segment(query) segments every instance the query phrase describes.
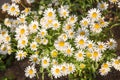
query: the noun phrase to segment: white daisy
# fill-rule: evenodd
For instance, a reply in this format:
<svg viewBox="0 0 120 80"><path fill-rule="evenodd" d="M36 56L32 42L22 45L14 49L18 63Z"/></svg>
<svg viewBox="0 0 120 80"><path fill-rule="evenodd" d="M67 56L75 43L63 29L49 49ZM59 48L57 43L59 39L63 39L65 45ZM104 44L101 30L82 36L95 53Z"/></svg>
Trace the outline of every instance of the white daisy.
<svg viewBox="0 0 120 80"><path fill-rule="evenodd" d="M97 6L98 8L98 9L102 10L102 11L107 9L108 8L108 4L107 3L102 1L103 2L99 2Z"/></svg>
<svg viewBox="0 0 120 80"><path fill-rule="evenodd" d="M96 47L95 43L93 41L89 40L88 39L87 44L88 51L92 51L94 47Z"/></svg>
<svg viewBox="0 0 120 80"><path fill-rule="evenodd" d="M109 71L110 73L110 68L106 69L107 68L100 68L99 71L100 75L104 76L108 74Z"/></svg>
<svg viewBox="0 0 120 80"><path fill-rule="evenodd" d="M56 17L55 10L52 9L54 8L49 8L45 9L44 13L44 17L51 18L55 18Z"/></svg>
<svg viewBox="0 0 120 80"><path fill-rule="evenodd" d="M70 24L74 24L77 20L77 16L75 15L71 15L73 16L69 16L69 19L68 17L67 22L72 23Z"/></svg>
<svg viewBox="0 0 120 80"><path fill-rule="evenodd" d="M45 45L49 44L48 43L48 39L44 38L42 40L42 44Z"/></svg>
<svg viewBox="0 0 120 80"><path fill-rule="evenodd" d="M112 65L116 70L120 71L120 57L116 58L118 59L112 59Z"/></svg>
<svg viewBox="0 0 120 80"><path fill-rule="evenodd" d="M18 46L17 44L18 48L22 48L26 47L28 42L28 38L26 37L23 38L18 40Z"/></svg>
<svg viewBox="0 0 120 80"><path fill-rule="evenodd" d="M34 51L36 51L38 46L37 42L32 42L30 45L30 49Z"/></svg>
<svg viewBox="0 0 120 80"><path fill-rule="evenodd" d="M99 61L101 59L102 55L102 54L99 49L96 49L96 48L92 51L92 55L91 59L95 61Z"/></svg>
<svg viewBox="0 0 120 80"><path fill-rule="evenodd" d="M60 28L60 22L58 20L54 20L53 22L53 26L52 29L54 30L58 30L56 29Z"/></svg>
<svg viewBox="0 0 120 80"><path fill-rule="evenodd" d="M104 52L107 48L107 45L105 43L101 42L97 42L98 45L97 46L99 50Z"/></svg>
<svg viewBox="0 0 120 80"><path fill-rule="evenodd" d="M73 74L74 73L76 69L74 64L70 63L66 66L68 66L68 74L72 73Z"/></svg>
<svg viewBox="0 0 120 80"><path fill-rule="evenodd" d="M51 57L56 58L58 55L58 51L56 50L52 50L51 53Z"/></svg>
<svg viewBox="0 0 120 80"><path fill-rule="evenodd" d="M51 72L54 77L57 78L61 77L62 75L61 71L61 67L57 65L53 65L52 69L51 67Z"/></svg>
<svg viewBox="0 0 120 80"><path fill-rule="evenodd" d="M43 68L47 68L50 64L50 59L48 57L44 57L41 59L42 63L41 64Z"/></svg>
<svg viewBox="0 0 120 80"><path fill-rule="evenodd" d="M38 31L39 27L39 25L37 21L32 21L29 26L29 29L30 33L34 33Z"/></svg>
<svg viewBox="0 0 120 80"><path fill-rule="evenodd" d="M84 18L80 21L80 25L83 27L87 28L89 26L90 20L89 18Z"/></svg>
<svg viewBox="0 0 120 80"><path fill-rule="evenodd" d="M3 55L7 54L8 51L7 46L6 44L2 44L1 46L0 44L0 54L5 54Z"/></svg>
<svg viewBox="0 0 120 80"><path fill-rule="evenodd" d="M68 73L68 64L66 63L64 63L60 65L61 69L61 75L66 76Z"/></svg>
<svg viewBox="0 0 120 80"><path fill-rule="evenodd" d="M30 14L31 10L31 8L27 7L22 11L20 12L23 13L25 15L26 15Z"/></svg>
<svg viewBox="0 0 120 80"><path fill-rule="evenodd" d="M20 3L21 0L10 0L14 3L15 2L16 3Z"/></svg>
<svg viewBox="0 0 120 80"><path fill-rule="evenodd" d="M85 49L87 45L87 38L82 36L77 36L75 40L76 47L78 48Z"/></svg>
<svg viewBox="0 0 120 80"><path fill-rule="evenodd" d="M84 61L85 54L84 56L85 53L81 50L79 50L79 52L78 50L76 54L75 52L75 56L76 60L80 61Z"/></svg>
<svg viewBox="0 0 120 80"><path fill-rule="evenodd" d="M96 21L101 17L101 14L99 9L93 8L94 9L90 9L88 12L88 16L91 20Z"/></svg>
<svg viewBox="0 0 120 80"><path fill-rule="evenodd" d="M35 0L26 0L28 4L29 3L30 4L35 2Z"/></svg>
<svg viewBox="0 0 120 80"><path fill-rule="evenodd" d="M83 28L79 28L76 34L78 36L83 36L87 37L89 35L88 28L87 30L84 26Z"/></svg>
<svg viewBox="0 0 120 80"><path fill-rule="evenodd" d="M95 33L100 33L102 30L102 26L98 23L93 23L92 25L91 23L90 30Z"/></svg>
<svg viewBox="0 0 120 80"><path fill-rule="evenodd" d="M120 2L118 2L118 6L120 9Z"/></svg>
<svg viewBox="0 0 120 80"><path fill-rule="evenodd" d="M7 11L10 5L11 4L5 3L2 5L2 11Z"/></svg>
<svg viewBox="0 0 120 80"><path fill-rule="evenodd" d="M21 50L19 50L18 52L17 50L16 57L15 58L19 61L25 58L27 54L25 54L27 53Z"/></svg>
<svg viewBox="0 0 120 80"><path fill-rule="evenodd" d="M57 38L62 39L65 41L67 41L68 37L69 36L65 33L63 33Z"/></svg>
<svg viewBox="0 0 120 80"><path fill-rule="evenodd" d="M35 77L36 72L37 72L34 66L32 65L33 66L29 66L25 68L25 76L31 78Z"/></svg>
<svg viewBox="0 0 120 80"><path fill-rule="evenodd" d="M38 64L40 63L40 60L38 54L34 54L30 56L30 60L28 61L31 61L34 65L35 63Z"/></svg>
<svg viewBox="0 0 120 80"><path fill-rule="evenodd" d="M110 38L108 42L107 40L107 44L106 42L108 48L111 49L115 49L117 47L117 43L114 39Z"/></svg>
<svg viewBox="0 0 120 80"><path fill-rule="evenodd" d="M40 32L37 34L41 37L45 37L47 34L47 33L46 29L40 29Z"/></svg>
<svg viewBox="0 0 120 80"><path fill-rule="evenodd" d="M4 20L4 24L9 27L11 27L12 23L9 18L5 18Z"/></svg>
<svg viewBox="0 0 120 80"><path fill-rule="evenodd" d="M109 0L110 2L115 4L120 0Z"/></svg>

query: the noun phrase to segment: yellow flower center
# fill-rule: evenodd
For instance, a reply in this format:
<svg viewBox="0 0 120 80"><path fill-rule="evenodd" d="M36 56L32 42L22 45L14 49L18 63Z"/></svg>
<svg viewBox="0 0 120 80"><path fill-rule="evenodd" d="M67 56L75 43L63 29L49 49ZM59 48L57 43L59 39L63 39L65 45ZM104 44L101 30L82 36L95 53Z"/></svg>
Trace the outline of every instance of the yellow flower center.
<svg viewBox="0 0 120 80"><path fill-rule="evenodd" d="M86 32L82 31L81 30L80 35L84 36L82 35L85 35L85 33Z"/></svg>
<svg viewBox="0 0 120 80"><path fill-rule="evenodd" d="M56 23L55 22L54 27L58 27L58 24Z"/></svg>
<svg viewBox="0 0 120 80"><path fill-rule="evenodd" d="M28 73L31 75L33 74L33 70L31 68Z"/></svg>
<svg viewBox="0 0 120 80"><path fill-rule="evenodd" d="M79 39L79 44L82 45L85 43L83 39L81 39L80 41Z"/></svg>
<svg viewBox="0 0 120 80"><path fill-rule="evenodd" d="M103 45L99 45L99 48L102 49L103 47Z"/></svg>
<svg viewBox="0 0 120 80"><path fill-rule="evenodd" d="M65 44L65 42L63 41L61 41L58 43L60 47L63 47Z"/></svg>
<svg viewBox="0 0 120 80"><path fill-rule="evenodd" d="M73 69L71 65L68 69L70 70L68 71L72 71Z"/></svg>
<svg viewBox="0 0 120 80"><path fill-rule="evenodd" d="M51 13L50 11L48 14L49 17L52 17L53 15L52 11Z"/></svg>
<svg viewBox="0 0 120 80"><path fill-rule="evenodd" d="M105 8L104 4L101 4L100 6L101 8Z"/></svg>
<svg viewBox="0 0 120 80"><path fill-rule="evenodd" d="M64 10L63 15L66 16L67 14L66 10L65 12Z"/></svg>
<svg viewBox="0 0 120 80"><path fill-rule="evenodd" d="M38 59L35 57L33 59L34 62L37 62Z"/></svg>
<svg viewBox="0 0 120 80"><path fill-rule="evenodd" d="M83 57L83 54L81 53L78 54L79 57Z"/></svg>
<svg viewBox="0 0 120 80"><path fill-rule="evenodd" d="M58 53L57 51L53 51L51 55L53 57L57 57Z"/></svg>
<svg viewBox="0 0 120 80"><path fill-rule="evenodd" d="M86 26L89 24L87 23L89 22L85 21L82 23Z"/></svg>
<svg viewBox="0 0 120 80"><path fill-rule="evenodd" d="M99 29L100 27L100 25L96 23L94 26L95 29Z"/></svg>
<svg viewBox="0 0 120 80"><path fill-rule="evenodd" d="M66 69L66 67L64 66L62 66L62 71L65 71Z"/></svg>
<svg viewBox="0 0 120 80"><path fill-rule="evenodd" d="M67 30L71 30L69 29L73 28L69 25L67 25L66 28Z"/></svg>
<svg viewBox="0 0 120 80"><path fill-rule="evenodd" d="M95 12L93 12L92 17L95 18L97 17L97 13Z"/></svg>
<svg viewBox="0 0 120 80"><path fill-rule="evenodd" d="M20 32L21 36L22 35L25 33L25 29L21 29Z"/></svg>
<svg viewBox="0 0 120 80"><path fill-rule="evenodd" d="M89 59L92 55L90 52L87 52L86 55Z"/></svg>
<svg viewBox="0 0 120 80"><path fill-rule="evenodd" d="M43 63L46 64L48 63L47 60L44 60Z"/></svg>
<svg viewBox="0 0 120 80"><path fill-rule="evenodd" d="M10 37L8 35L6 38L6 41L9 41L10 39Z"/></svg>
<svg viewBox="0 0 120 80"><path fill-rule="evenodd" d="M15 11L15 7L11 7L11 12L14 12Z"/></svg>
<svg viewBox="0 0 120 80"><path fill-rule="evenodd" d="M27 44L26 43L25 39L24 41L23 39L21 43L23 44L21 45L23 45Z"/></svg>
<svg viewBox="0 0 120 80"><path fill-rule="evenodd" d="M95 51L93 54L94 57L98 57L98 52Z"/></svg>
<svg viewBox="0 0 120 80"><path fill-rule="evenodd" d="M32 44L34 45L31 46L33 49L36 48L36 44Z"/></svg>
<svg viewBox="0 0 120 80"><path fill-rule="evenodd" d="M120 64L120 60L115 60L115 64Z"/></svg>
<svg viewBox="0 0 120 80"><path fill-rule="evenodd" d="M2 51L6 51L7 49L8 48L4 47L3 46Z"/></svg>
<svg viewBox="0 0 120 80"><path fill-rule="evenodd" d="M108 64L104 63L106 64L103 64L104 69L105 68L108 68L109 67Z"/></svg>
<svg viewBox="0 0 120 80"><path fill-rule="evenodd" d="M71 50L69 49L67 49L67 54L70 54L71 52Z"/></svg>
<svg viewBox="0 0 120 80"><path fill-rule="evenodd" d="M60 70L58 68L54 71L58 74L60 73Z"/></svg>
<svg viewBox="0 0 120 80"><path fill-rule="evenodd" d="M83 69L85 68L85 64L81 63L83 64L80 64L80 68Z"/></svg>
<svg viewBox="0 0 120 80"><path fill-rule="evenodd" d="M71 16L70 21L74 21L75 19L76 18L72 17Z"/></svg>
<svg viewBox="0 0 120 80"><path fill-rule="evenodd" d="M33 29L36 29L37 27L37 25L35 23L33 26Z"/></svg>
<svg viewBox="0 0 120 80"><path fill-rule="evenodd" d="M89 44L88 47L91 48L94 46L91 44Z"/></svg>

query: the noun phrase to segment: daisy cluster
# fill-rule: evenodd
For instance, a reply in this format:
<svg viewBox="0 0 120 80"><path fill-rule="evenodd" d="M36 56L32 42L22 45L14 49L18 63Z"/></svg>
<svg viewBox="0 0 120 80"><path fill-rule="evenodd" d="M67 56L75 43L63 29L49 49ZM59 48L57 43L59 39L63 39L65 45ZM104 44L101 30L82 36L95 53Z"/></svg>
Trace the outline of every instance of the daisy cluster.
<svg viewBox="0 0 120 80"><path fill-rule="evenodd" d="M55 78L57 78L71 74L77 73L81 73L81 71L89 71L86 69L94 67L91 64L97 63L97 64L102 66L99 70L99 71L101 75L105 75L110 71L111 67L114 67L115 69L120 71L120 58L118 57L117 59L111 58L111 60L107 61L105 61L107 57L109 57L106 52L113 53L117 45L116 41L112 38L109 38L109 40L105 41L98 40L98 38L94 37L94 39L91 39L91 34L92 36L99 35L106 28L107 28L109 23L107 22L102 14L102 11L107 9L109 5L105 2L98 3L98 4L97 8L93 8L89 10L86 16L86 17L81 18L83 19L79 21L78 17L76 15L70 14L69 7L68 5L61 5L59 8L55 9L51 7L47 8L46 8L42 6L40 7L39 11L32 11L31 8L27 7L24 10L20 11L18 3L20 3L20 0L12 0L13 3L11 4L6 3L2 5L2 10L8 12L8 14L12 16L16 16L16 19L6 18L5 17L4 23L5 24L0 26L0 53L3 54L14 54L15 52L15 57L18 61L22 60L26 58L29 58L30 64L30 66L26 67L25 72L25 76L28 77L32 78L36 76L37 72L36 65L40 65L41 69L45 69ZM27 0L29 4L33 3L35 1L33 0ZM119 2L116 0L110 0L110 2L114 3ZM104 63L102 65L98 63L102 63Z"/></svg>

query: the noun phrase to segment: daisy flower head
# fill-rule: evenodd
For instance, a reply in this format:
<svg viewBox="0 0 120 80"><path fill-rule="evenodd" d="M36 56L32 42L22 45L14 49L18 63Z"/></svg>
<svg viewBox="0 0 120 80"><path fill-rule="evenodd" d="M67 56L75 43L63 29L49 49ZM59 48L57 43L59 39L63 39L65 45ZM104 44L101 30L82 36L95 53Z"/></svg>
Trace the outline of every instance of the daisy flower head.
<svg viewBox="0 0 120 80"><path fill-rule="evenodd" d="M5 18L4 23L6 26L11 27L12 23L10 19L9 18Z"/></svg>
<svg viewBox="0 0 120 80"><path fill-rule="evenodd" d="M60 65L61 69L61 73L64 77L65 76L68 74L68 64L64 62L64 63Z"/></svg>
<svg viewBox="0 0 120 80"><path fill-rule="evenodd" d="M103 2L99 2L97 6L99 10L100 9L102 11L107 9L108 8L108 4L107 3L102 1Z"/></svg>
<svg viewBox="0 0 120 80"><path fill-rule="evenodd" d="M71 15L73 16L69 16L67 19L67 23L68 22L72 24L74 24L77 20L77 16L75 15Z"/></svg>
<svg viewBox="0 0 120 80"><path fill-rule="evenodd" d="M107 27L109 23L108 22L104 20L104 17L100 17L102 18L99 18L98 22L101 26L102 28Z"/></svg>
<svg viewBox="0 0 120 80"><path fill-rule="evenodd" d="M31 78L32 78L36 76L36 72L37 72L34 66L34 65L30 66L29 66L25 68L25 76Z"/></svg>
<svg viewBox="0 0 120 80"><path fill-rule="evenodd" d="M30 49L34 51L36 51L38 46L37 42L32 42L30 45Z"/></svg>
<svg viewBox="0 0 120 80"><path fill-rule="evenodd" d="M97 46L99 50L103 52L107 49L107 45L105 43L101 42L97 42Z"/></svg>
<svg viewBox="0 0 120 80"><path fill-rule="evenodd" d="M87 45L87 38L83 36L77 36L75 40L76 47L81 49L85 49Z"/></svg>
<svg viewBox="0 0 120 80"><path fill-rule="evenodd" d="M27 55L26 52L25 52L21 50L19 50L18 52L17 50L16 57L15 58L19 61L24 59L26 56Z"/></svg>
<svg viewBox="0 0 120 80"><path fill-rule="evenodd" d="M64 52L65 57L66 56L70 56L69 57L73 55L74 48L70 46L72 45L69 44Z"/></svg>
<svg viewBox="0 0 120 80"><path fill-rule="evenodd" d="M83 27L88 28L90 21L90 19L88 18L84 18L80 21L80 25Z"/></svg>
<svg viewBox="0 0 120 80"><path fill-rule="evenodd" d="M54 45L57 50L64 51L67 47L68 43L61 39L59 39L55 41L54 44Z"/></svg>
<svg viewBox="0 0 120 80"><path fill-rule="evenodd" d="M11 40L10 34L9 36L8 34L4 36L4 43L9 43Z"/></svg>
<svg viewBox="0 0 120 80"><path fill-rule="evenodd" d="M54 20L53 22L53 26L52 29L54 30L56 30L61 27L59 26L61 25L59 21L58 20Z"/></svg>
<svg viewBox="0 0 120 80"><path fill-rule="evenodd" d="M68 6L61 6L58 10L60 17L61 17L65 18L69 16L69 13Z"/></svg>
<svg viewBox="0 0 120 80"><path fill-rule="evenodd" d="M107 62L102 64L101 67L107 69L111 67L111 63L107 61Z"/></svg>
<svg viewBox="0 0 120 80"><path fill-rule="evenodd" d="M41 59L42 63L41 64L43 68L47 68L50 64L50 59L48 57L44 57Z"/></svg>
<svg viewBox="0 0 120 80"><path fill-rule="evenodd" d="M74 73L76 69L74 64L70 63L68 65L67 63L68 69L68 74L72 73L73 74Z"/></svg>
<svg viewBox="0 0 120 80"><path fill-rule="evenodd" d="M46 9L45 9L44 13L44 17L51 18L55 19L54 18L56 17L55 10L52 9L54 8L48 8Z"/></svg>
<svg viewBox="0 0 120 80"><path fill-rule="evenodd" d="M68 37L69 36L65 33L63 33L57 38L62 39L65 41L67 41Z"/></svg>
<svg viewBox="0 0 120 80"><path fill-rule="evenodd" d="M15 3L20 3L21 0L10 0Z"/></svg>
<svg viewBox="0 0 120 80"><path fill-rule="evenodd" d="M26 16L25 15L21 15L16 19L20 22L18 23L25 24L26 22Z"/></svg>
<svg viewBox="0 0 120 80"><path fill-rule="evenodd" d="M100 75L104 76L108 74L110 72L110 68L106 69L107 68L100 68L99 71Z"/></svg>
<svg viewBox="0 0 120 80"><path fill-rule="evenodd" d="M85 54L84 51L80 50L79 51L78 50L76 54L75 52L75 57L77 61L84 61Z"/></svg>
<svg viewBox="0 0 120 80"><path fill-rule="evenodd" d="M96 48L96 44L91 40L89 40L88 39L87 44L88 51L92 51L94 48L95 46Z"/></svg>
<svg viewBox="0 0 120 80"><path fill-rule="evenodd" d="M120 9L120 2L118 2L118 6Z"/></svg>
<svg viewBox="0 0 120 80"><path fill-rule="evenodd" d="M51 57L56 58L58 55L58 51L54 49L54 50L51 51Z"/></svg>
<svg viewBox="0 0 120 80"><path fill-rule="evenodd" d="M62 75L61 71L61 67L58 65L53 65L52 69L51 67L51 72L54 77L57 78L61 77Z"/></svg>
<svg viewBox="0 0 120 80"><path fill-rule="evenodd" d="M19 6L14 3L12 3L8 9L8 14L10 14L12 16L18 16L20 12L19 7Z"/></svg>
<svg viewBox="0 0 120 80"><path fill-rule="evenodd" d="M93 21L97 21L101 16L100 10L95 8L91 9L88 11L88 17Z"/></svg>
<svg viewBox="0 0 120 80"><path fill-rule="evenodd" d="M109 0L111 3L115 4L120 0Z"/></svg>
<svg viewBox="0 0 120 80"><path fill-rule="evenodd" d="M27 37L23 37L25 38L22 38L18 40L18 44L17 47L22 49L22 48L26 47L28 42L28 38Z"/></svg>
<svg viewBox="0 0 120 80"><path fill-rule="evenodd" d="M40 60L38 54L34 54L30 56L30 60L28 61L30 61L34 64L39 64L40 62Z"/></svg>
<svg viewBox="0 0 120 80"><path fill-rule="evenodd" d="M73 28L73 24L69 23L65 23L65 24L62 29L63 29L64 32L71 30L73 30L74 26Z"/></svg>
<svg viewBox="0 0 120 80"><path fill-rule="evenodd" d="M83 69L87 66L83 63L81 63L80 66L81 69Z"/></svg>
<svg viewBox="0 0 120 80"><path fill-rule="evenodd" d="M92 52L92 57L91 58L92 60L97 62L98 61L99 61L102 56L102 54L100 50L98 49L94 49Z"/></svg>
<svg viewBox="0 0 120 80"><path fill-rule="evenodd" d="M5 54L3 55L7 54L8 51L7 46L6 44L2 44L0 47L0 54Z"/></svg>
<svg viewBox="0 0 120 80"><path fill-rule="evenodd" d="M38 31L39 27L39 23L36 21L32 21L29 26L29 29L30 33L34 33Z"/></svg>
<svg viewBox="0 0 120 80"><path fill-rule="evenodd" d="M6 3L5 2L2 6L2 11L7 11L9 8L10 4Z"/></svg>
<svg viewBox="0 0 120 80"><path fill-rule="evenodd" d="M120 57L116 58L118 59L112 59L112 65L116 70L120 71Z"/></svg>
<svg viewBox="0 0 120 80"><path fill-rule="evenodd" d="M27 25L23 24L25 25L21 24L23 25L20 25L17 27L15 33L16 31L16 34L20 35L18 36L23 36L28 35L28 30Z"/></svg>
<svg viewBox="0 0 120 80"><path fill-rule="evenodd" d="M89 34L88 28L87 30L85 27L81 27L83 28L79 28L76 34L78 36L83 36L87 37Z"/></svg>
<svg viewBox="0 0 120 80"><path fill-rule="evenodd" d="M68 39L73 39L75 37L75 33L74 30L68 30L70 31L66 32L68 36Z"/></svg>
<svg viewBox="0 0 120 80"><path fill-rule="evenodd" d="M42 40L42 44L45 45L49 44L48 43L48 39L44 38Z"/></svg>
<svg viewBox="0 0 120 80"><path fill-rule="evenodd" d="M117 46L117 42L112 38L110 38L108 42L107 40L107 44L106 42L108 49L115 49Z"/></svg>
<svg viewBox="0 0 120 80"><path fill-rule="evenodd" d="M43 38L47 35L47 30L45 29L40 29L40 33L39 31L38 35Z"/></svg>
<svg viewBox="0 0 120 80"><path fill-rule="evenodd" d="M95 23L91 24L90 28L92 32L96 33L100 33L102 30L102 28L100 24L98 23Z"/></svg>
<svg viewBox="0 0 120 80"><path fill-rule="evenodd" d="M27 7L22 11L20 12L27 16L29 13L30 15L31 9L32 8Z"/></svg>
<svg viewBox="0 0 120 80"><path fill-rule="evenodd" d="M54 65L58 65L58 64L57 60L53 59L52 60L51 64Z"/></svg>

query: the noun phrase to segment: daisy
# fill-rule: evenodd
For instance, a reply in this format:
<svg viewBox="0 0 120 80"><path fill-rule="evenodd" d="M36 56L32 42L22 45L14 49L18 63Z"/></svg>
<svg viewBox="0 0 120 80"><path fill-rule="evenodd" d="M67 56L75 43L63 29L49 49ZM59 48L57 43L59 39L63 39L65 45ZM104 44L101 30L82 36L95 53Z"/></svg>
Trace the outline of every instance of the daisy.
<svg viewBox="0 0 120 80"><path fill-rule="evenodd" d="M16 3L20 3L21 0L10 0L14 3L15 2Z"/></svg>
<svg viewBox="0 0 120 80"><path fill-rule="evenodd" d="M110 69L102 68L100 68L99 71L100 75L104 76L108 74L109 71L110 73Z"/></svg>
<svg viewBox="0 0 120 80"><path fill-rule="evenodd" d="M88 58L92 58L92 52L88 51L86 53L86 57Z"/></svg>
<svg viewBox="0 0 120 80"><path fill-rule="evenodd" d="M107 23L104 19L104 17L100 17L102 18L99 18L98 22L102 28L109 26L108 25L108 21Z"/></svg>
<svg viewBox="0 0 120 80"><path fill-rule="evenodd" d="M90 28L92 32L96 33L100 33L102 30L102 28L100 24L98 23L95 23L91 24Z"/></svg>
<svg viewBox="0 0 120 80"><path fill-rule="evenodd" d="M58 30L56 29L60 28L60 22L57 21L59 20L54 20L53 22L53 26L52 29L54 30Z"/></svg>
<svg viewBox="0 0 120 80"><path fill-rule="evenodd" d="M35 63L38 64L40 63L40 60L38 54L33 54L30 56L30 60L28 61L31 61L34 65Z"/></svg>
<svg viewBox="0 0 120 80"><path fill-rule="evenodd" d="M20 15L17 19L19 22L20 23L24 24L25 22L26 24L26 16L24 15Z"/></svg>
<svg viewBox="0 0 120 80"><path fill-rule="evenodd" d="M68 45L65 51L64 50L64 54L65 56L69 56L69 57L73 55L74 48L72 47L70 46L72 45Z"/></svg>
<svg viewBox="0 0 120 80"><path fill-rule="evenodd" d="M48 57L44 57L41 59L42 63L41 64L43 68L47 68L50 64L50 59Z"/></svg>
<svg viewBox="0 0 120 80"><path fill-rule="evenodd" d="M12 23L9 18L5 18L4 23L6 26L11 27Z"/></svg>
<svg viewBox="0 0 120 80"><path fill-rule="evenodd" d="M30 66L29 66L25 68L25 76L31 78L35 77L36 72L37 72L34 66L34 65Z"/></svg>
<svg viewBox="0 0 120 80"><path fill-rule="evenodd" d="M34 33L38 31L39 27L39 25L37 21L32 21L29 26L29 29L30 33Z"/></svg>
<svg viewBox="0 0 120 80"><path fill-rule="evenodd" d="M5 54L3 55L7 54L8 51L7 46L6 44L2 44L0 47L0 54Z"/></svg>
<svg viewBox="0 0 120 80"><path fill-rule="evenodd" d="M72 23L70 24L74 24L77 20L77 16L75 15L71 15L73 16L69 16L69 19L68 17L67 22Z"/></svg>
<svg viewBox="0 0 120 80"><path fill-rule="evenodd" d="M96 21L101 17L101 14L99 9L93 8L94 9L90 9L88 12L88 16L91 20Z"/></svg>
<svg viewBox="0 0 120 80"><path fill-rule="evenodd" d="M52 69L51 67L51 72L54 77L57 78L61 77L62 75L61 71L61 67L57 65L53 65Z"/></svg>
<svg viewBox="0 0 120 80"><path fill-rule="evenodd" d="M15 33L16 31L16 34L20 35L18 36L23 36L28 35L28 30L27 25L23 24L25 25L20 25L17 27Z"/></svg>
<svg viewBox="0 0 120 80"><path fill-rule="evenodd" d="M118 59L112 59L112 65L116 70L120 71L120 57L116 58Z"/></svg>
<svg viewBox="0 0 120 80"><path fill-rule="evenodd" d="M49 44L48 43L48 39L44 38L42 40L42 44L45 45Z"/></svg>
<svg viewBox="0 0 120 80"><path fill-rule="evenodd" d="M11 5L10 6L8 10L8 14L12 15L13 16L18 16L20 11L19 8L19 6L14 3Z"/></svg>
<svg viewBox="0 0 120 80"><path fill-rule="evenodd" d="M67 23L62 27L64 28L62 28L64 32L71 30L73 30L73 24Z"/></svg>
<svg viewBox="0 0 120 80"><path fill-rule="evenodd" d="M34 40L36 42L40 44L42 43L42 41L41 37L40 37L37 35Z"/></svg>
<svg viewBox="0 0 120 80"><path fill-rule="evenodd" d="M25 54L27 53L21 50L19 50L18 52L17 50L16 57L15 58L19 61L25 58L27 54Z"/></svg>
<svg viewBox="0 0 120 80"><path fill-rule="evenodd" d="M116 4L118 1L119 0L109 0L110 2Z"/></svg>
<svg viewBox="0 0 120 80"><path fill-rule="evenodd" d="M108 4L107 3L102 1L103 2L99 2L97 6L98 8L98 9L102 10L102 11L107 9L108 8Z"/></svg>
<svg viewBox="0 0 120 80"><path fill-rule="evenodd" d="M106 42L108 48L111 49L115 49L117 47L117 43L114 39L110 38L108 42L107 40L107 44Z"/></svg>
<svg viewBox="0 0 120 80"><path fill-rule="evenodd" d="M93 41L89 40L87 42L87 47L89 51L92 51L94 47L96 47L95 43Z"/></svg>
<svg viewBox="0 0 120 80"><path fill-rule="evenodd" d="M78 50L76 54L75 52L75 57L77 61L84 61L85 54L84 56L85 53L81 50L79 50L79 52Z"/></svg>
<svg viewBox="0 0 120 80"><path fill-rule="evenodd" d="M68 30L70 31L66 32L68 36L68 39L73 39L75 34L74 30Z"/></svg>
<svg viewBox="0 0 120 80"><path fill-rule="evenodd" d="M61 73L64 77L65 76L68 74L68 68L67 63L64 63L60 65L61 69Z"/></svg>
<svg viewBox="0 0 120 80"><path fill-rule="evenodd" d="M57 38L62 39L65 41L67 41L68 37L66 33L63 33Z"/></svg>
<svg viewBox="0 0 120 80"><path fill-rule="evenodd" d="M87 45L87 38L82 36L77 36L75 40L76 47L78 48L85 49Z"/></svg>
<svg viewBox="0 0 120 80"><path fill-rule="evenodd" d="M38 34L42 37L44 38L47 34L47 33L46 29L40 29L40 32Z"/></svg>
<svg viewBox="0 0 120 80"><path fill-rule="evenodd" d="M92 51L92 55L91 59L95 61L99 61L102 56L102 55L99 49L95 49Z"/></svg>
<svg viewBox="0 0 120 80"><path fill-rule="evenodd" d="M89 18L84 18L80 21L80 25L83 27L87 28L89 26L90 20Z"/></svg>
<svg viewBox="0 0 120 80"><path fill-rule="evenodd" d="M38 42L32 42L30 45L30 49L34 51L36 51L38 46L37 43Z"/></svg>
<svg viewBox="0 0 120 80"><path fill-rule="evenodd" d="M10 5L11 4L5 3L2 5L2 11L7 11Z"/></svg>
<svg viewBox="0 0 120 80"><path fill-rule="evenodd" d="M4 36L8 34L8 31L6 29L2 29L0 32L2 36Z"/></svg>
<svg viewBox="0 0 120 80"><path fill-rule="evenodd" d="M107 45L105 43L101 42L97 42L98 46L98 49L103 52L107 49Z"/></svg>
<svg viewBox="0 0 120 80"><path fill-rule="evenodd" d="M51 18L55 18L56 17L55 12L56 11L52 9L54 8L48 8L46 9L45 9L44 13L44 17Z"/></svg>
<svg viewBox="0 0 120 80"><path fill-rule="evenodd" d="M12 40L11 39L10 35L5 35L4 39L4 43L8 43Z"/></svg>
<svg viewBox="0 0 120 80"><path fill-rule="evenodd" d="M58 55L58 51L56 50L52 50L51 53L51 57L56 58Z"/></svg>
<svg viewBox="0 0 120 80"><path fill-rule="evenodd" d="M59 39L55 41L54 44L55 48L58 50L62 51L66 49L68 44L68 43L61 39Z"/></svg>
<svg viewBox="0 0 120 80"><path fill-rule="evenodd" d="M52 60L51 64L54 65L58 65L58 64L57 60L53 59Z"/></svg>
<svg viewBox="0 0 120 80"><path fill-rule="evenodd" d="M28 40L28 38L26 37L23 38L18 40L18 46L17 44L18 48L22 48L21 49L27 46Z"/></svg>
<svg viewBox="0 0 120 80"><path fill-rule="evenodd" d="M60 17L61 17L65 18L69 16L69 12L68 7L65 6L61 6L58 10L58 11L60 15Z"/></svg>
<svg viewBox="0 0 120 80"><path fill-rule="evenodd" d="M76 34L78 36L83 36L87 37L89 35L88 28L87 30L84 26L83 28L79 28Z"/></svg>
<svg viewBox="0 0 120 80"><path fill-rule="evenodd" d="M120 2L118 2L118 6L120 9Z"/></svg>
<svg viewBox="0 0 120 80"><path fill-rule="evenodd" d="M70 63L66 66L68 66L68 74L72 73L73 74L74 73L76 69L75 70L75 65L71 63Z"/></svg>
<svg viewBox="0 0 120 80"><path fill-rule="evenodd" d="M31 10L31 8L27 7L22 11L20 12L23 13L25 15L26 15L30 14Z"/></svg>

